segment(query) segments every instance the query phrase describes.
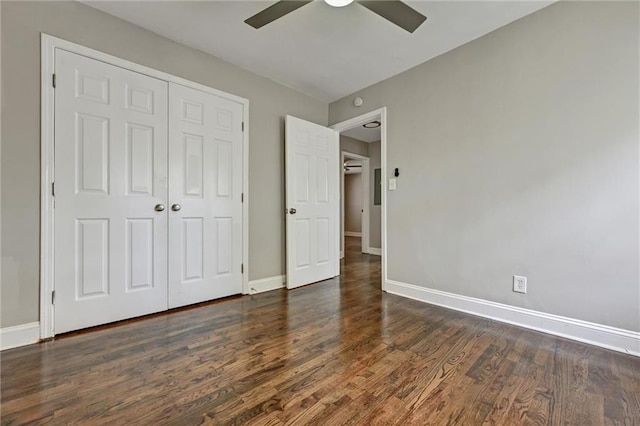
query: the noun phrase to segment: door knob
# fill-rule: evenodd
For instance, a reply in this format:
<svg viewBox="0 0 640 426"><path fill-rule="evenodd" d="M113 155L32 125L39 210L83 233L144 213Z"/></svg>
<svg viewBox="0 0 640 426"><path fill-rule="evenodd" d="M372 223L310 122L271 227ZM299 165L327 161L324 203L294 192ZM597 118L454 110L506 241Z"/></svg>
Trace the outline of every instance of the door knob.
<svg viewBox="0 0 640 426"><path fill-rule="evenodd" d="M176 212L181 210L181 205L176 203L171 206L172 211Z"/></svg>
<svg viewBox="0 0 640 426"><path fill-rule="evenodd" d="M291 208L289 211L290 214L296 214L297 210L295 208Z"/></svg>
<svg viewBox="0 0 640 426"><path fill-rule="evenodd" d="M165 210L165 205L163 204L157 204L156 206L155 204L154 210L158 212L161 212Z"/></svg>

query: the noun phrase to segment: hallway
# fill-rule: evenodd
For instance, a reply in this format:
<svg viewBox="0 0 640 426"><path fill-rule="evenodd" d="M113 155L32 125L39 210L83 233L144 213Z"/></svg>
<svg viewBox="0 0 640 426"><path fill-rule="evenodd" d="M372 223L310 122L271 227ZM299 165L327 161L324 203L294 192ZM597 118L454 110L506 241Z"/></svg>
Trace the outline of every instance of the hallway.
<svg viewBox="0 0 640 426"><path fill-rule="evenodd" d="M366 283L374 289L381 289L381 257L373 255L361 253L361 237L345 237L345 256L341 261L340 269L342 281L346 282L359 281Z"/></svg>

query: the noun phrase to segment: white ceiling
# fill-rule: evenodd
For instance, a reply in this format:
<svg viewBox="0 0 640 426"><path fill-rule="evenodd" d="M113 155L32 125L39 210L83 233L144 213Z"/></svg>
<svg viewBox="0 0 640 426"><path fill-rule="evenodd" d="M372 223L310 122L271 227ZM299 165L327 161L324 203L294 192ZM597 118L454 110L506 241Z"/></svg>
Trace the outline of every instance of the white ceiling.
<svg viewBox="0 0 640 426"><path fill-rule="evenodd" d="M352 138L365 142L369 143L377 141L381 139L381 131L380 127L376 128L363 128L361 124L351 129L341 132L341 135L345 135Z"/></svg>
<svg viewBox="0 0 640 426"><path fill-rule="evenodd" d="M553 1L406 1L410 6L427 16L427 21L412 34L403 30L356 3L340 8L334 8L319 0L313 2L257 30L245 24L244 20L274 3L274 1L120 1L84 2L90 5L180 43L201 50L325 102L331 102L404 71L546 6Z"/></svg>

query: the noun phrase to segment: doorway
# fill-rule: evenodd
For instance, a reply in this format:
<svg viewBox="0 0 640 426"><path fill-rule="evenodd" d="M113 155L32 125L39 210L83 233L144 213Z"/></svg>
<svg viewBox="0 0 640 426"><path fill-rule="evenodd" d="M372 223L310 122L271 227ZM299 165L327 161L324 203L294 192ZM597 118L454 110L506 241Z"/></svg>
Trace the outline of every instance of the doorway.
<svg viewBox="0 0 640 426"><path fill-rule="evenodd" d="M379 255L382 273L382 290L386 290L386 197L382 184L386 178L386 106L334 125L329 128L291 116L287 116L285 130L285 152L286 200L284 211L286 223L286 286L290 289L320 281L340 275L340 246L344 236L340 226L341 218L341 184L343 180L344 162L340 151L347 151L368 158L369 148L360 146L362 152L348 148L341 148L340 136L353 137L352 132L374 128L377 134L375 140L377 149L373 149L378 167L369 167L369 199L380 213L375 222L369 221L369 236L368 253ZM378 247L372 246L371 237L375 231L379 239Z"/></svg>
<svg viewBox="0 0 640 426"><path fill-rule="evenodd" d="M370 193L370 162L369 157L352 153L347 151L341 151L341 158L342 171L341 192L341 258L344 258L345 248L345 237L353 237L360 238L361 253L368 254L370 245Z"/></svg>
<svg viewBox="0 0 640 426"><path fill-rule="evenodd" d="M386 108L384 107L339 123L331 127L340 134L340 149L346 155L346 159L341 156L340 173L344 183L344 175L345 161L348 168L352 161L348 159L363 161L361 169L364 169L366 164L368 179L366 200L363 207L363 222L367 220L367 232L362 232L363 238L366 234L367 241L362 241L362 253L381 256L382 282L381 288L385 291L386 283L386 200L385 186L386 178ZM340 230L341 252L341 259L345 253L345 233ZM341 204L345 204L344 189L341 194ZM343 217L344 208L342 208L341 217ZM352 247L354 242L349 242Z"/></svg>

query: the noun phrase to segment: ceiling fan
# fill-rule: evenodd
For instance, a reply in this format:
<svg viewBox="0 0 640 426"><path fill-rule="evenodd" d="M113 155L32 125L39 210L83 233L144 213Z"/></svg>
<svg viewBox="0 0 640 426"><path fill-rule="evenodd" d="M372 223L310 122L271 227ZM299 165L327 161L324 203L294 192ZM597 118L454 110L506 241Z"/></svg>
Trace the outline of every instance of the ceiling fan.
<svg viewBox="0 0 640 426"><path fill-rule="evenodd" d="M399 0L356 0L356 2L389 21L412 33L426 20L426 16L423 15ZM243 22L257 29L278 19L314 0L281 0L249 18ZM335 7L341 7L346 6L355 0L323 0L328 4Z"/></svg>
<svg viewBox="0 0 640 426"><path fill-rule="evenodd" d="M363 166L360 164L348 164L348 160L344 162L343 166L343 170L346 172L350 171L352 167L353 168L360 168Z"/></svg>

